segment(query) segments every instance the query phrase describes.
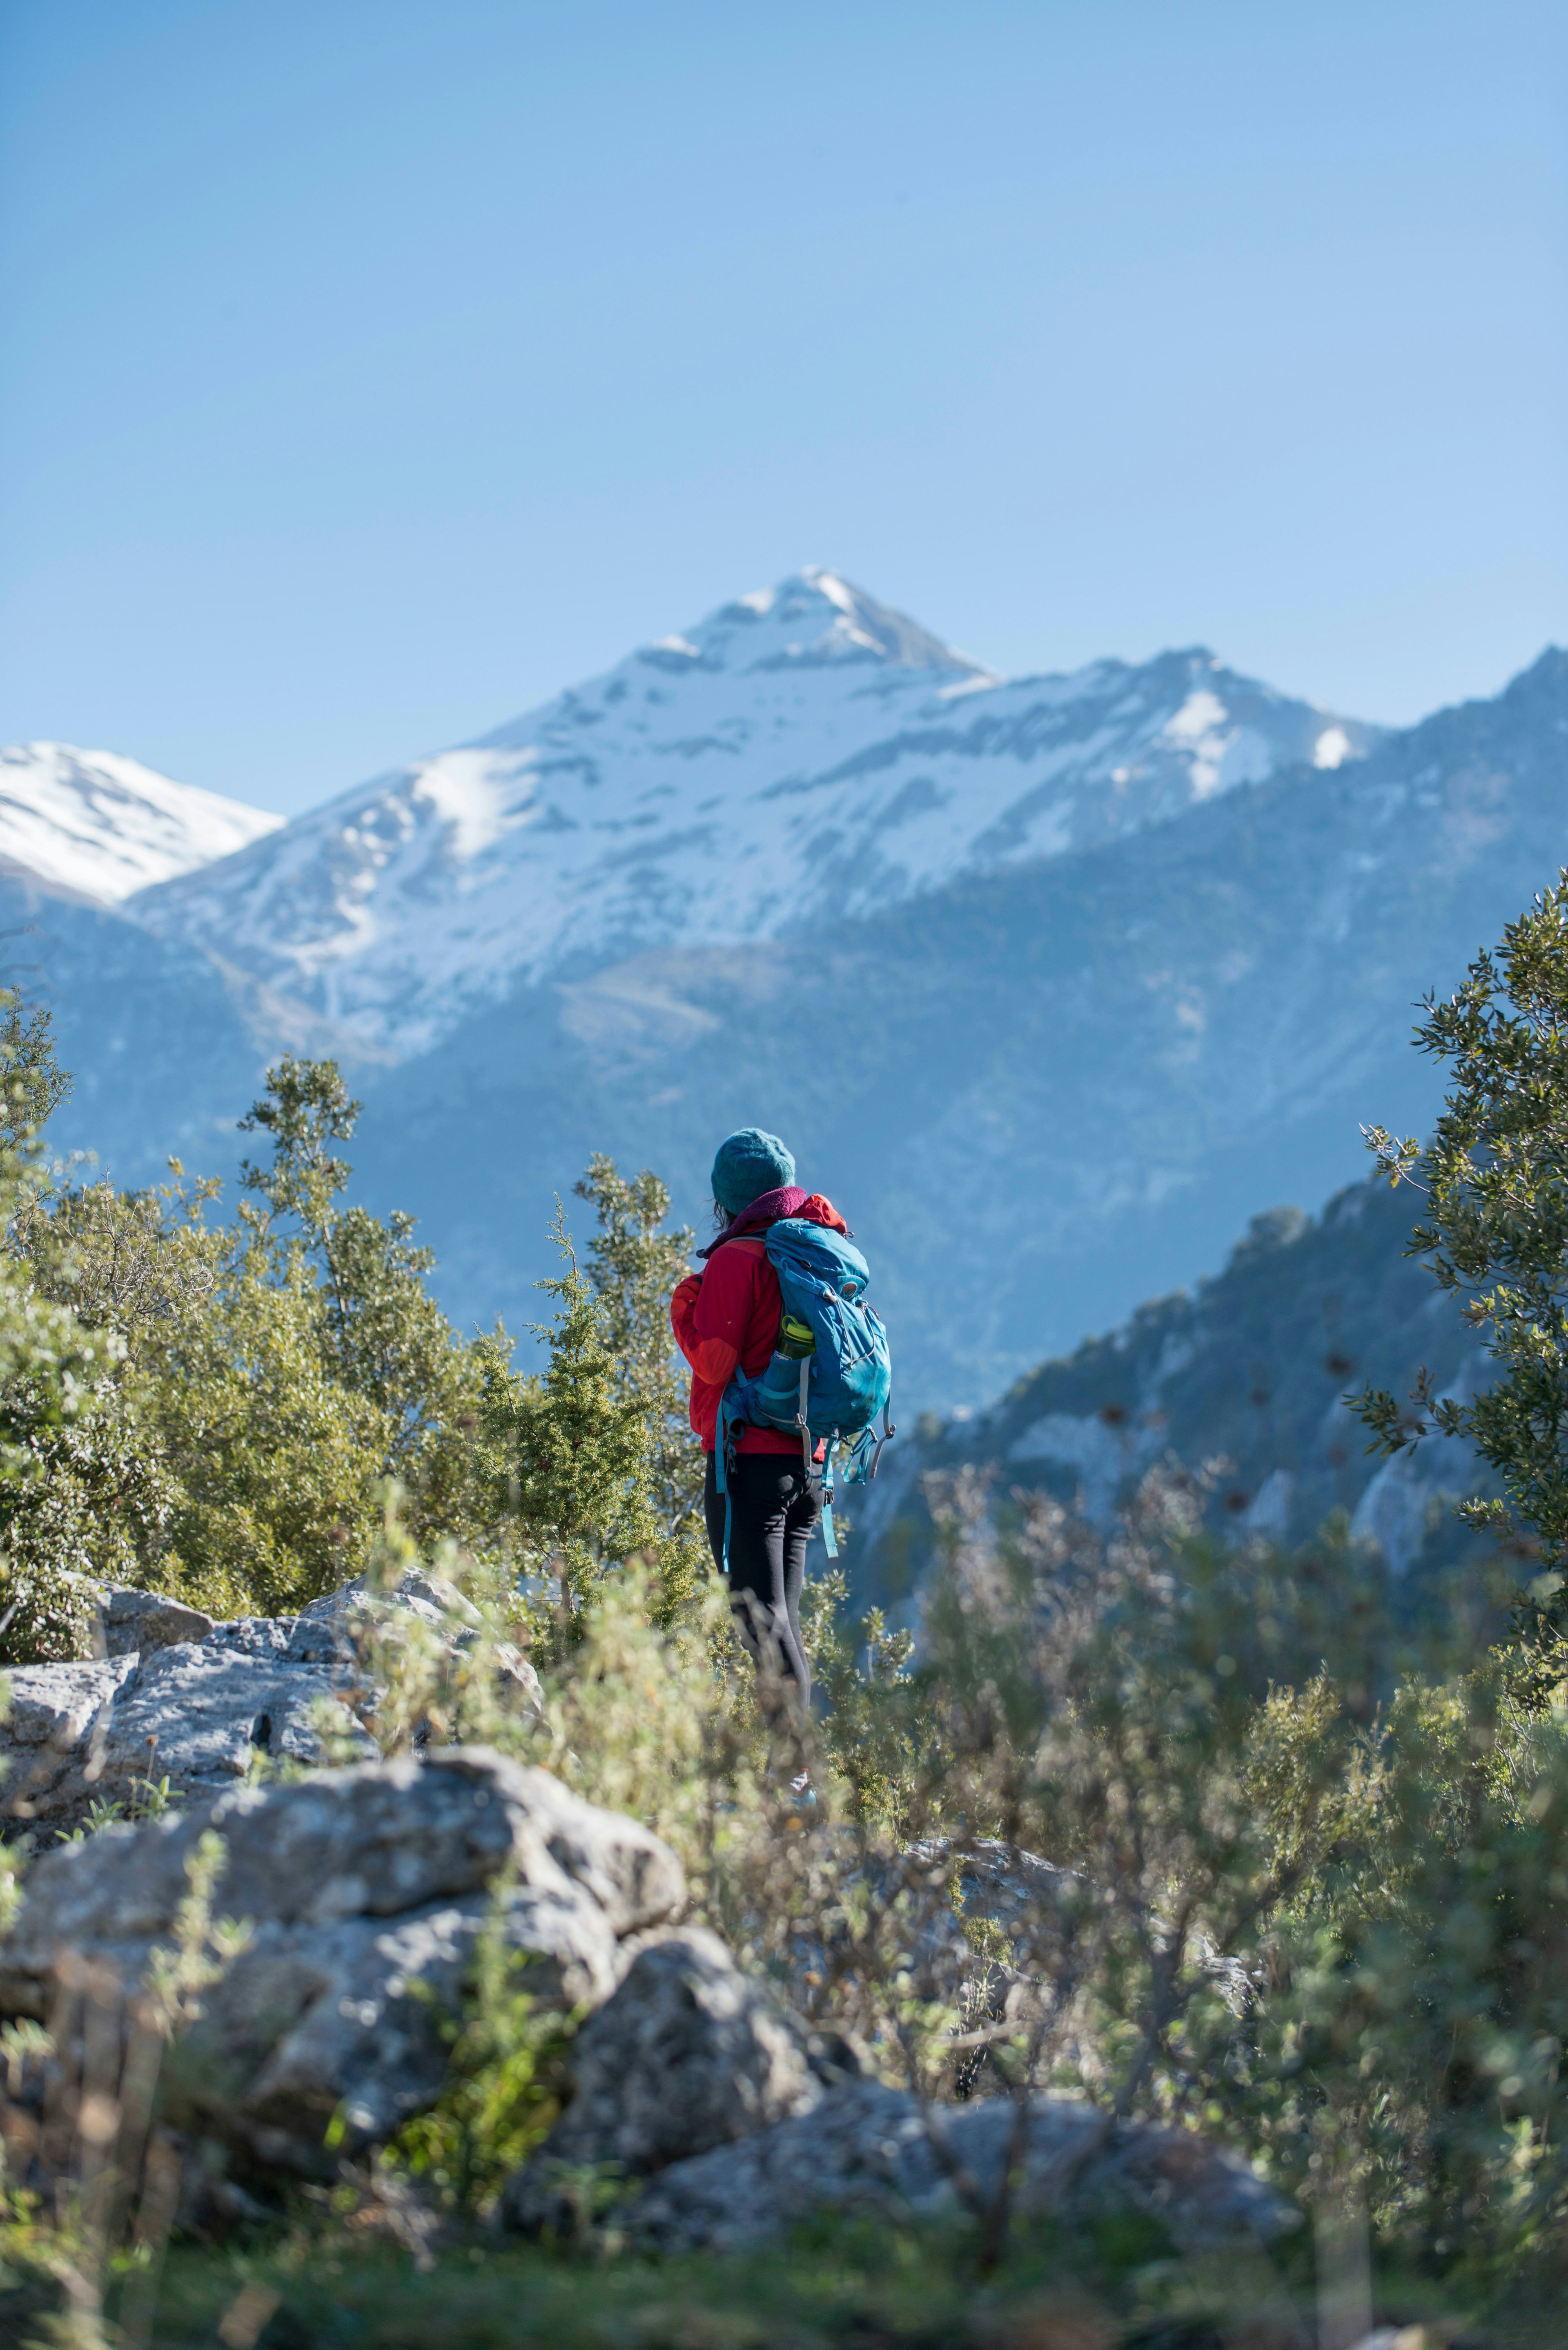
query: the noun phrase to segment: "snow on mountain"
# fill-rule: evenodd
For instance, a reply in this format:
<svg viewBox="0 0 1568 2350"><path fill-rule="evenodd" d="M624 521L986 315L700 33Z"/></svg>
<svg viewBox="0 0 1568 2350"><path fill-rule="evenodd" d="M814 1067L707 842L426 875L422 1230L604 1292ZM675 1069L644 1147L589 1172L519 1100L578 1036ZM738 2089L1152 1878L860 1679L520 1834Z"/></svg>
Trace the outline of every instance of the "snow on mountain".
<svg viewBox="0 0 1568 2350"><path fill-rule="evenodd" d="M57 892L108 905L243 848L282 827L281 817L175 781L119 754L46 742L0 748L0 869Z"/></svg>
<svg viewBox="0 0 1568 2350"><path fill-rule="evenodd" d="M1138 667L1106 660L1071 675L1001 680L826 569L811 568L722 608L699 625L640 649L607 674L479 740L371 781L217 865L140 895L130 910L150 928L206 947L384 1053L427 1048L467 1010L524 981L570 974L650 948L770 939L829 917L859 917L969 876L1054 856L1136 830L1295 761L1331 768L1366 750L1379 731L1334 716L1232 673L1204 650L1168 653Z"/></svg>

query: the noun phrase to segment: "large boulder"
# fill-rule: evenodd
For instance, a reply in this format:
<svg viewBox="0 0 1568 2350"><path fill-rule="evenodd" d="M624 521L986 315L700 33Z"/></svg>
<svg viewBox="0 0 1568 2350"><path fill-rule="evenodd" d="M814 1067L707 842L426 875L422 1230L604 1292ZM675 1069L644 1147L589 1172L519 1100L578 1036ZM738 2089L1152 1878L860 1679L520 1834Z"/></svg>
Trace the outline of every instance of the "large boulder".
<svg viewBox="0 0 1568 2350"><path fill-rule="evenodd" d="M99 1595L97 1613L104 1654L110 1658L132 1656L181 1642L203 1640L215 1629L213 1617L166 1594L122 1586L106 1586Z"/></svg>
<svg viewBox="0 0 1568 2350"><path fill-rule="evenodd" d="M573 2101L544 2147L507 2185L503 2207L505 2222L528 2231L566 2232L572 2223L571 2199L559 2184L565 2172L591 2168L625 2179L647 2177L673 2162L727 2145L815 2106L828 2084L854 2072L854 2061L845 2045L809 2033L739 1967L719 1937L698 1926L654 1939L639 1950L615 1994L580 2031L572 2047Z"/></svg>
<svg viewBox="0 0 1568 2350"><path fill-rule="evenodd" d="M915 2098L868 2080L829 2088L809 2110L742 2140L665 2168L618 2215L636 2241L661 2251L737 2248L779 2233L820 2210L940 2220L967 2208L956 2177L961 2171L981 2204L996 2196L1013 2154L1016 2107L1003 2095L922 2111ZM1299 2215L1241 2162L1191 2132L1112 2121L1097 2108L1079 2101L1037 2097L1031 2104L1012 2209L1022 2216L1071 2213L1109 2204L1130 2205L1164 2223L1179 2248L1193 2251L1275 2236L1299 2224Z"/></svg>
<svg viewBox="0 0 1568 2350"><path fill-rule="evenodd" d="M142 1826L118 1825L43 1855L28 1871L19 1916L0 1946L0 2016L48 2016L63 1952L109 1970L129 1989L141 1977L155 1948L171 1944L195 1844L210 1829L222 1837L226 1858L214 1908L252 1926L251 1942L204 1998L204 2014L182 2052L180 2080L200 2126L257 2164L308 2175L332 2167L323 2143L330 2124L337 2151L349 2153L385 2137L438 2094L447 2064L442 2020L455 2011L478 1938L489 1926L530 1963L528 1988L562 2007L602 2003L626 1970L621 1941L679 1916L686 1890L676 1856L638 1823L580 1801L545 1771L519 1766L485 1749L455 1749L398 1762L324 1771L289 1783L245 1786Z"/></svg>
<svg viewBox="0 0 1568 2350"><path fill-rule="evenodd" d="M415 1571L387 1595L354 1581L293 1617L219 1622L161 1594L109 1589L99 1601L101 1659L16 1669L6 1675L10 1709L0 1723L0 1799L11 1833L71 1831L85 1823L96 1804L134 1812L165 1776L173 1803L208 1803L251 1774L255 1756L300 1764L375 1754L376 1690L363 1663L367 1632L401 1616L416 1618L455 1654L476 1636L478 1616L451 1586ZM522 1708L538 1710L538 1679L517 1650L501 1646L494 1661Z"/></svg>

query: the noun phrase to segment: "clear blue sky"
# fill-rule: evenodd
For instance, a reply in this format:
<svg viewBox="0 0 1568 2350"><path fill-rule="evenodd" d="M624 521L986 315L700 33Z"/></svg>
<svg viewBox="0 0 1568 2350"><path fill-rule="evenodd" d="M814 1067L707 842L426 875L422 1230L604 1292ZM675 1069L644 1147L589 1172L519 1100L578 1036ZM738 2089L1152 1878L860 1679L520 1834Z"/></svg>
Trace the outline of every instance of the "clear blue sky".
<svg viewBox="0 0 1568 2350"><path fill-rule="evenodd" d="M43 735L126 751L184 779L292 811L401 759L480 732L728 598L807 561L828 562L985 660L1015 671L1206 640L1240 666L1353 712L1397 721L1499 684L1568 629L1568 11L1545 0L870 0L709 5L687 0L0 0L0 741Z"/></svg>

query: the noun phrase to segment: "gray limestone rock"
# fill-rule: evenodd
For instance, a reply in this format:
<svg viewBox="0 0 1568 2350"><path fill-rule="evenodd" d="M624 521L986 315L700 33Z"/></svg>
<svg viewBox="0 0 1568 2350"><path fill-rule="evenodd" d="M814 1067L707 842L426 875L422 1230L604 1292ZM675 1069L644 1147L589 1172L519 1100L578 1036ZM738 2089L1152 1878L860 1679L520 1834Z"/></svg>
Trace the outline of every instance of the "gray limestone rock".
<svg viewBox="0 0 1568 2350"><path fill-rule="evenodd" d="M64 1767L65 1760L90 1735L121 1683L135 1670L134 1657L77 1663L43 1665L9 1671L5 1677L11 1704L0 1731L12 1783L7 1795L16 1796L17 1772L35 1774Z"/></svg>
<svg viewBox="0 0 1568 2350"><path fill-rule="evenodd" d="M354 1656L356 1623L360 1617L384 1608L407 1613L449 1638L455 1622L472 1635L483 1622L472 1604L448 1580L412 1568L404 1574L394 1592L379 1594L360 1575L309 1604L295 1620L292 1649L302 1661L329 1662L348 1659Z"/></svg>
<svg viewBox="0 0 1568 2350"><path fill-rule="evenodd" d="M358 1675L367 1632L411 1617L435 1634L449 1654L461 1654L470 1648L483 1628L483 1617L462 1593L446 1578L410 1568L391 1592L379 1592L358 1576L307 1607L295 1622L288 1652L298 1662L332 1664L348 1679ZM497 1676L528 1709L542 1714L544 1699L537 1675L520 1649L508 1642L493 1643L493 1662Z"/></svg>
<svg viewBox="0 0 1568 2350"><path fill-rule="evenodd" d="M703 1928L689 1927L640 1948L614 1995L578 2033L572 2051L573 2101L544 2147L509 2183L503 2204L506 2224L531 2231L568 2232L571 2207L556 2183L562 2167L605 2166L628 2178L647 2177L671 2163L735 2141L819 2103L826 2080L847 2076L854 2061L839 2043L829 2049L775 2005L762 1985L742 1972L722 1940Z"/></svg>
<svg viewBox="0 0 1568 2350"><path fill-rule="evenodd" d="M362 1665L359 1642L365 1625L408 1612L459 1649L473 1636L479 1618L457 1591L441 1579L412 1572L390 1595L372 1594L357 1580L292 1617L219 1622L161 1594L109 1587L99 1598L105 1657L98 1661L23 1668L7 1675L12 1707L0 1724L0 1803L9 1832L71 1830L83 1824L95 1802L134 1809L140 1783L167 1779L175 1803L210 1801L248 1775L254 1754L308 1764L346 1752L372 1759L377 1750L366 1726L374 1715L375 1691ZM519 1651L502 1646L496 1666L523 1705L536 1711L542 1705L537 1677Z"/></svg>
<svg viewBox="0 0 1568 2350"><path fill-rule="evenodd" d="M109 1586L99 1595L99 1614L106 1655L111 1658L134 1655L179 1642L203 1640L213 1629L214 1618L165 1594L119 1586Z"/></svg>
<svg viewBox="0 0 1568 2350"><path fill-rule="evenodd" d="M141 1783L169 1777L171 1799L181 1804L211 1801L245 1777L256 1752L309 1763L322 1755L322 1723L369 1759L375 1744L337 1695L329 1669L293 1665L286 1658L212 1642L182 1642L99 1662L25 1668L8 1674L12 1705L0 1731L6 1772L0 1794L10 1820L39 1829L75 1828L97 1801L132 1806Z"/></svg>
<svg viewBox="0 0 1568 2350"><path fill-rule="evenodd" d="M957 2215L966 2208L952 2174L961 2168L982 2199L994 2197L1011 2153L1015 2108L1004 2096L931 2109L929 2129L912 2096L864 2080L832 2088L809 2110L745 2139L666 2168L620 2214L636 2241L653 2250L736 2247L784 2230L820 2210L934 2219ZM1023 2215L1127 2203L1160 2220L1181 2249L1195 2250L1276 2236L1299 2224L1299 2215L1239 2160L1189 2132L1142 2125L1117 2124L1088 2104L1039 2097L1032 2105L1014 2209ZM939 2132L945 2162L931 2141Z"/></svg>
<svg viewBox="0 0 1568 2350"><path fill-rule="evenodd" d="M28 1872L20 1915L0 1947L0 2015L47 2015L58 1952L66 1949L110 1968L128 1988L139 1980L155 1946L171 1941L189 1854L209 1827L223 1837L226 1860L214 1907L252 1925L251 1942L204 2000L205 2012L182 2050L180 2080L202 2127L259 2165L306 2174L331 2168L323 2137L336 2116L347 2153L383 2137L437 2095L447 2063L440 2022L452 2009L487 1921L533 1960L529 1988L546 2003L596 2006L610 1995L625 1966L620 1939L676 1917L686 1897L676 1856L639 1824L580 1801L545 1772L516 1765L485 1749L452 1749L428 1758L321 1772L290 1783L235 1788L215 1801L139 1827L120 1825L43 1855Z"/></svg>

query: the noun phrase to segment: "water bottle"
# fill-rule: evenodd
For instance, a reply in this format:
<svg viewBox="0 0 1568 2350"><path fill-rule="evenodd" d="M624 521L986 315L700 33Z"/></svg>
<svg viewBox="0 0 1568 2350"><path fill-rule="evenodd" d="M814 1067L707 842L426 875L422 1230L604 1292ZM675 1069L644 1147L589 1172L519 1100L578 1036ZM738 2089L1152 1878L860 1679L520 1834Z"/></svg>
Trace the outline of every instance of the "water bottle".
<svg viewBox="0 0 1568 2350"><path fill-rule="evenodd" d="M805 1409L805 1388L803 1384L802 1367L815 1351L815 1336L808 1324L786 1313L783 1317L776 1347L761 1383L762 1400L774 1423L788 1427L798 1426Z"/></svg>

